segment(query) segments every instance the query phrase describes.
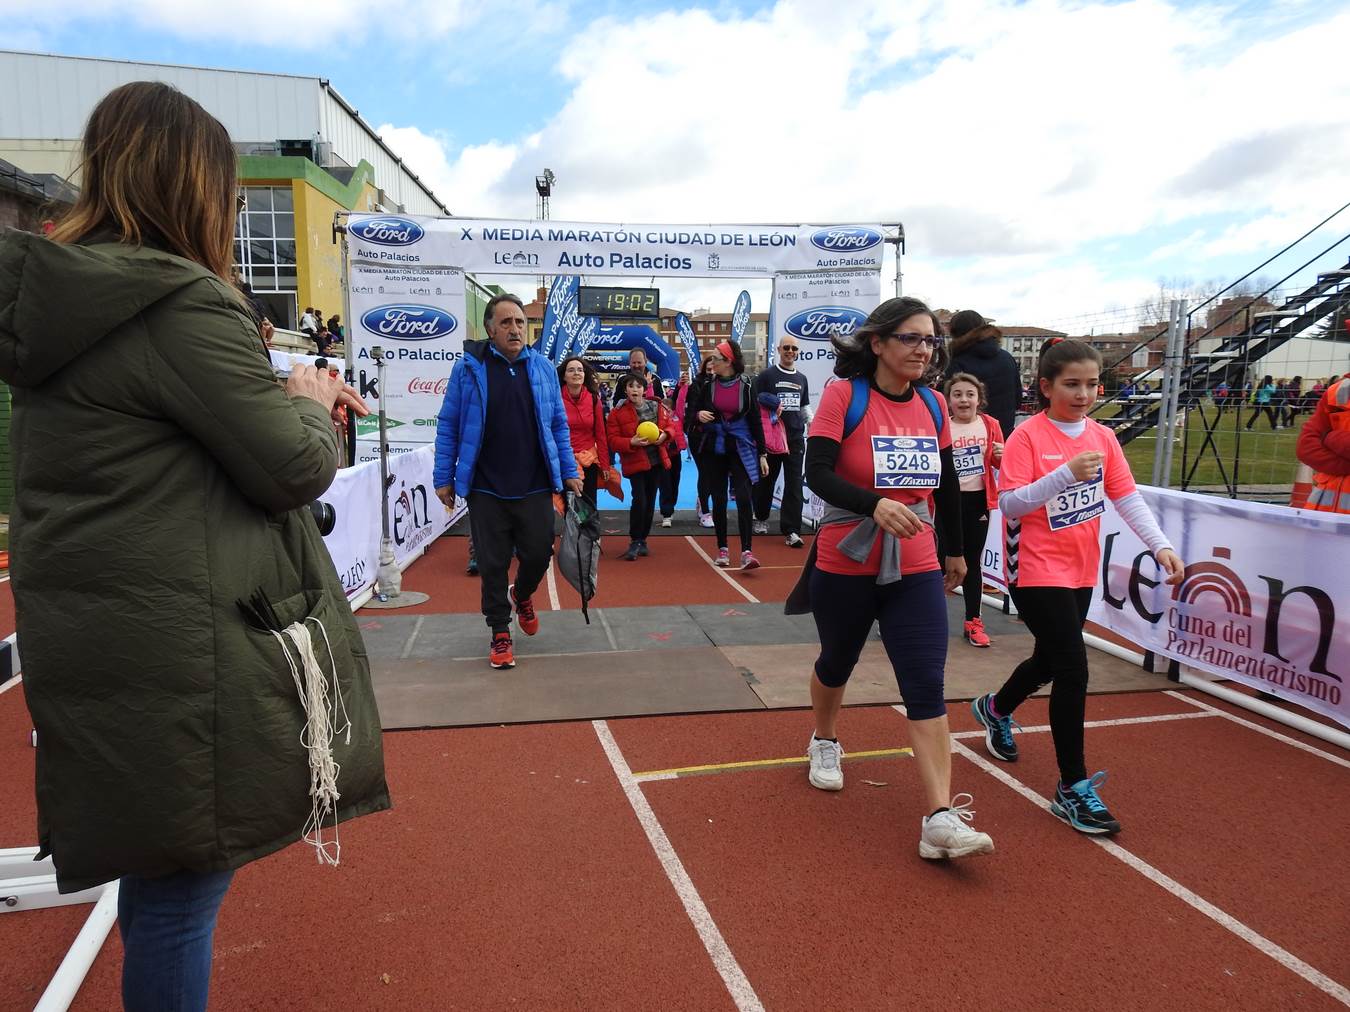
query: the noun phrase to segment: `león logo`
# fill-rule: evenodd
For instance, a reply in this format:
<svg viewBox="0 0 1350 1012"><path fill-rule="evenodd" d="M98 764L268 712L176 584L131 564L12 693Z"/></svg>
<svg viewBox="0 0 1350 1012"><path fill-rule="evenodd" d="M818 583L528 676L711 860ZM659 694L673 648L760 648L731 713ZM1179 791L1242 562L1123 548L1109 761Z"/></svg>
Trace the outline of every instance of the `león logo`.
<svg viewBox="0 0 1350 1012"><path fill-rule="evenodd" d="M428 510L429 499L425 485L419 483L410 487L404 482L401 486L399 494L393 502L391 516L393 541L401 548L410 551L419 547L431 537L432 528Z"/></svg>
<svg viewBox="0 0 1350 1012"><path fill-rule="evenodd" d="M1328 667L1337 621L1334 601L1323 588L1307 584L1290 587L1280 578L1257 572L1265 592L1254 594L1232 565L1232 550L1225 545L1212 548L1209 559L1192 562L1160 611L1149 607L1145 592L1162 584L1161 575L1146 575L1143 566L1158 573L1149 551L1139 552L1129 563L1123 588L1120 583L1121 564L1111 565L1118 532L1104 538L1102 563L1103 605L1124 612L1127 608L1150 625L1166 624L1166 651L1214 670L1236 672L1306 696L1323 704L1341 705L1343 677ZM1297 661L1291 658L1290 641L1306 645Z"/></svg>

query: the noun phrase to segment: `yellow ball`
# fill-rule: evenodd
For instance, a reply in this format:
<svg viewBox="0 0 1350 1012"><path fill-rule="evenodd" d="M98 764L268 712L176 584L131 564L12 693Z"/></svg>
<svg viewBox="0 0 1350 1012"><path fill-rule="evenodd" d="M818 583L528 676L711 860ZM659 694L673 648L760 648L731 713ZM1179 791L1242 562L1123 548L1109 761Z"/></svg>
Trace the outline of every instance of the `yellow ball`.
<svg viewBox="0 0 1350 1012"><path fill-rule="evenodd" d="M637 436L649 442L654 443L660 438L660 430L654 422L648 421L644 421L637 426L636 433Z"/></svg>

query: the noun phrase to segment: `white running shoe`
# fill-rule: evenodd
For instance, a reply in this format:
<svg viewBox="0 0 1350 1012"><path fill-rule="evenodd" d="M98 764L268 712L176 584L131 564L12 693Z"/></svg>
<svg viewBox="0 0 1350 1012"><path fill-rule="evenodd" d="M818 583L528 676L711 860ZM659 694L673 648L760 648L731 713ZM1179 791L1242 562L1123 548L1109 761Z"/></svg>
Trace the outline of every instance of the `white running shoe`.
<svg viewBox="0 0 1350 1012"><path fill-rule="evenodd" d="M672 517L663 516L661 522L661 526L664 528L668 528L672 527Z"/></svg>
<svg viewBox="0 0 1350 1012"><path fill-rule="evenodd" d="M832 791L841 790L844 785L841 762L844 752L839 742L819 739L813 734L809 743L807 755L810 761L808 778L811 785L821 790Z"/></svg>
<svg viewBox="0 0 1350 1012"><path fill-rule="evenodd" d="M711 513L700 513L699 518L700 526L704 528L710 528L714 527L714 519Z"/></svg>
<svg viewBox="0 0 1350 1012"><path fill-rule="evenodd" d="M767 521L755 520L752 524L752 533L755 535L766 535L768 532L768 526Z"/></svg>
<svg viewBox="0 0 1350 1012"><path fill-rule="evenodd" d="M973 799L969 793L962 793L953 798L951 806L948 810L923 819L919 850L919 857L930 860L954 858L992 853L995 847L990 836L976 830L967 823L973 822L974 813L968 807Z"/></svg>

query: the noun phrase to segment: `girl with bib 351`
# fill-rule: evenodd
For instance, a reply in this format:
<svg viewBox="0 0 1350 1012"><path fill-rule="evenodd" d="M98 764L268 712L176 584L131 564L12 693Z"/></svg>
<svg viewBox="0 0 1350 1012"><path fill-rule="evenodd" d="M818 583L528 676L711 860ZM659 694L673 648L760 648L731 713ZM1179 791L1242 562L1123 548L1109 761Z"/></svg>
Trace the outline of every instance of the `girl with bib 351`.
<svg viewBox="0 0 1350 1012"><path fill-rule="evenodd" d="M1087 776L1084 754L1084 725L1088 662L1082 631L1100 568L1099 522L1108 497L1121 517L1148 548L1171 586L1181 581L1185 569L1137 489L1128 464L1112 430L1086 417L1098 394L1101 359L1096 349L1076 340L1050 339L1041 349L1037 380L1042 411L1016 428L1005 444L999 478L999 506L1005 521L1005 565L1012 599L1035 642L1033 654L1019 665L998 692L979 697L971 704L976 718L986 729L986 744L993 757L1010 763L1018 758L1011 715L1037 688L1052 682L1049 716L1060 776L1050 811L1078 831L1091 834L1116 833L1121 827L1097 794L1106 771Z"/></svg>

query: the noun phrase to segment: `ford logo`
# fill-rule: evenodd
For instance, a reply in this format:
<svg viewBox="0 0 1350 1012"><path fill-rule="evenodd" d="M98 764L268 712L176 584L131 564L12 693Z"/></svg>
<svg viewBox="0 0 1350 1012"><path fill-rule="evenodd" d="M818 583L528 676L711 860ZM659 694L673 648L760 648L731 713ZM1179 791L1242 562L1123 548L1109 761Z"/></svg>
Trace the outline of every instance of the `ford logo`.
<svg viewBox="0 0 1350 1012"><path fill-rule="evenodd" d="M828 341L833 337L847 337L866 321L866 315L859 310L849 307L827 306L801 311L788 318L784 325L786 332L802 340Z"/></svg>
<svg viewBox="0 0 1350 1012"><path fill-rule="evenodd" d="M854 253L866 250L882 242L883 236L881 232L871 228L856 226L852 227L836 226L819 230L813 233L810 238L811 243L822 250L837 253Z"/></svg>
<svg viewBox="0 0 1350 1012"><path fill-rule="evenodd" d="M424 237L425 231L422 226L411 220L403 217L384 216L366 219L350 226L350 233L362 241L388 246L406 246L416 243Z"/></svg>
<svg viewBox="0 0 1350 1012"><path fill-rule="evenodd" d="M432 307L417 305L389 305L373 308L360 317L361 326L369 333L394 340L418 341L447 336L456 330L458 322L454 316L443 310Z"/></svg>

